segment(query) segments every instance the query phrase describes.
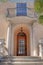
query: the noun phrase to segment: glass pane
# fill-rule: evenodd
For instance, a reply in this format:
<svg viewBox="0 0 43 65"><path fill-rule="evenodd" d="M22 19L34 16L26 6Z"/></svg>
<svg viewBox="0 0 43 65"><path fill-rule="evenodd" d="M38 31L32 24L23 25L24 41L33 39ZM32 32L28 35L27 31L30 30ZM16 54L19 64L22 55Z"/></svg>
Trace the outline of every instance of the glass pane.
<svg viewBox="0 0 43 65"><path fill-rule="evenodd" d="M20 39L19 42L19 47L18 54L25 54L25 40L24 39Z"/></svg>
<svg viewBox="0 0 43 65"><path fill-rule="evenodd" d="M17 3L17 7L22 8L26 8L26 3Z"/></svg>
<svg viewBox="0 0 43 65"><path fill-rule="evenodd" d="M27 14L27 12L26 3L17 3L17 14L15 15L20 16L26 16Z"/></svg>

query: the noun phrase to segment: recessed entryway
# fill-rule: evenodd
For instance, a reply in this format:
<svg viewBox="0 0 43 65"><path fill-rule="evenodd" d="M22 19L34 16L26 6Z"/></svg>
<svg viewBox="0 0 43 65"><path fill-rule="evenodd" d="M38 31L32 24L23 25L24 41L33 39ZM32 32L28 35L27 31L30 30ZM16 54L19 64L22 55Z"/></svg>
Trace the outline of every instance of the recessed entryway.
<svg viewBox="0 0 43 65"><path fill-rule="evenodd" d="M15 31L14 34L14 41L15 39L14 44L14 56L30 56L30 31L28 31L28 28L24 25L21 26L23 27L18 26Z"/></svg>

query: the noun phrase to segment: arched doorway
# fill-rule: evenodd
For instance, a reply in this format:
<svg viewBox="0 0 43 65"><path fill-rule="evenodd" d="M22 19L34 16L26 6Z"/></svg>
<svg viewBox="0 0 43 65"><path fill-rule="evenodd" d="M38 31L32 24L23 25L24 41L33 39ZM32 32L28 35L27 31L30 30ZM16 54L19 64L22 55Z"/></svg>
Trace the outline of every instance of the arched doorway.
<svg viewBox="0 0 43 65"><path fill-rule="evenodd" d="M30 56L30 49L31 51L30 46L30 30L27 26L27 25L22 24L22 26L21 25L17 25L14 30L16 32L12 33L14 34L13 37L14 35L13 41L14 39L13 51L13 55L16 56ZM19 54L18 55L19 47L18 43L19 45L19 43L19 39L21 42L20 41L21 46L22 44L21 45L22 41L26 41L25 42L24 44L25 44L25 54L23 54L21 53L23 52L19 52L22 54ZM22 31L21 28L21 26L22 27ZM22 33L22 36L21 35ZM21 39L22 37L22 40ZM23 47L24 47L24 46L23 46Z"/></svg>
<svg viewBox="0 0 43 65"><path fill-rule="evenodd" d="M27 56L27 43L26 40L27 42L26 35L22 30L21 28L21 33L20 31L17 35L17 56Z"/></svg>

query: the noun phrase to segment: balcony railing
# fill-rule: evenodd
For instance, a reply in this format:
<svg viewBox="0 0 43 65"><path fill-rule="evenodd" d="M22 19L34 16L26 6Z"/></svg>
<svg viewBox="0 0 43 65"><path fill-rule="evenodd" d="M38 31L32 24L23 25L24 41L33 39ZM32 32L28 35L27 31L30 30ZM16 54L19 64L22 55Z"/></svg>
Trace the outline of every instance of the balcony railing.
<svg viewBox="0 0 43 65"><path fill-rule="evenodd" d="M17 15L17 8L8 8L7 11L6 17L10 18L18 16ZM30 8L26 7L27 12L27 16L26 14L25 16L32 18L37 18L38 16L36 12L35 13L34 8ZM22 16L22 15L18 15L21 16ZM23 15L23 16L24 16L24 15Z"/></svg>

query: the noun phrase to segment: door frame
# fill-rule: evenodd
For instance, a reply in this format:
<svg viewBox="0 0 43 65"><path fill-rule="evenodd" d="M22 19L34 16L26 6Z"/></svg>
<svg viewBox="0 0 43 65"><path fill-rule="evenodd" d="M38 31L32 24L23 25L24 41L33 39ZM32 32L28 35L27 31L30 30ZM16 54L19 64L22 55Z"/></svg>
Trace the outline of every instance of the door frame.
<svg viewBox="0 0 43 65"><path fill-rule="evenodd" d="M19 32L17 35L17 56L27 56L27 39L26 35L23 31L23 34L25 34L25 54L22 54L18 55L18 36Z"/></svg>
<svg viewBox="0 0 43 65"><path fill-rule="evenodd" d="M31 36L30 38L31 34L30 28L28 28L28 26L24 24L22 24L23 31L26 35L27 41L26 40L27 44L26 43L27 47L27 56L30 56L32 51L31 50ZM21 30L21 25L19 23L19 25L15 27L13 34L13 43L14 41L13 45L14 43L13 48L13 56L17 56L17 35Z"/></svg>

